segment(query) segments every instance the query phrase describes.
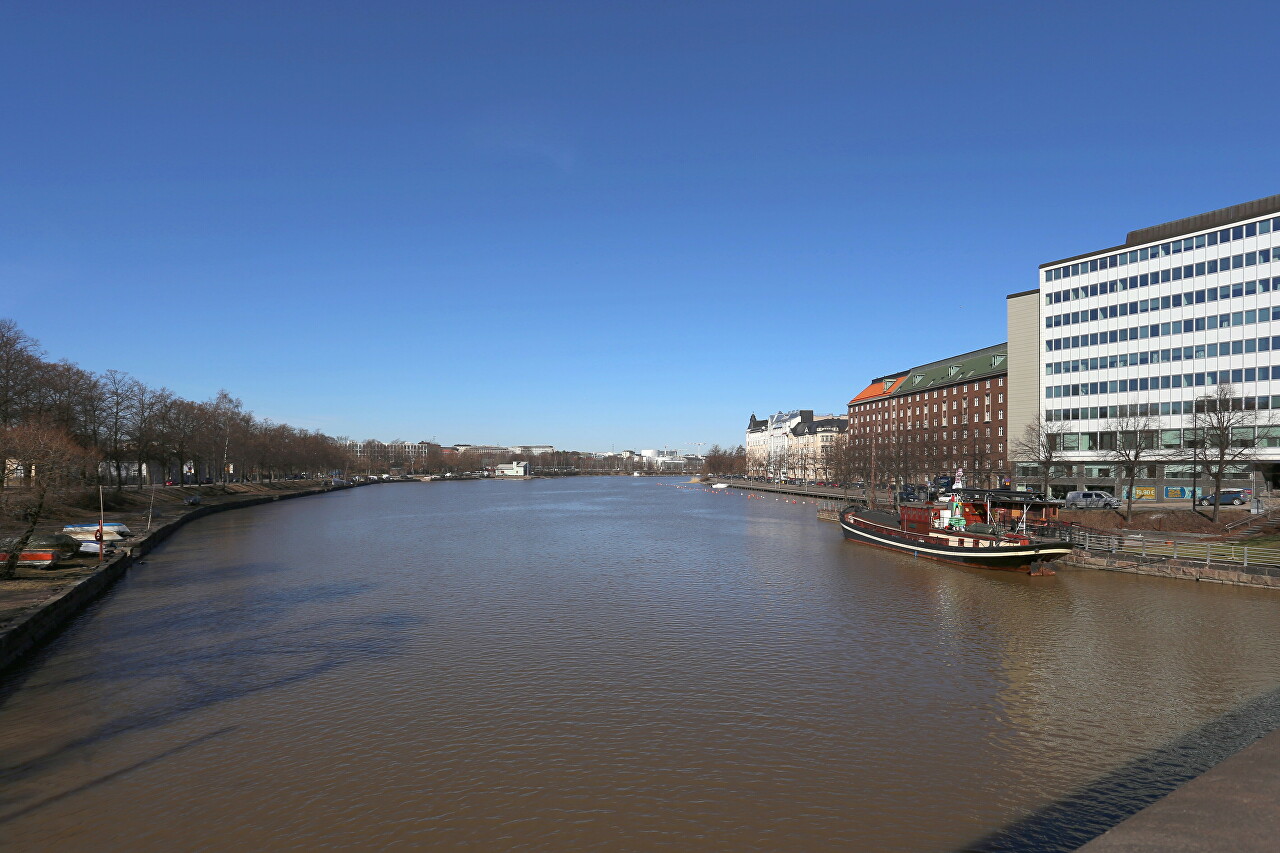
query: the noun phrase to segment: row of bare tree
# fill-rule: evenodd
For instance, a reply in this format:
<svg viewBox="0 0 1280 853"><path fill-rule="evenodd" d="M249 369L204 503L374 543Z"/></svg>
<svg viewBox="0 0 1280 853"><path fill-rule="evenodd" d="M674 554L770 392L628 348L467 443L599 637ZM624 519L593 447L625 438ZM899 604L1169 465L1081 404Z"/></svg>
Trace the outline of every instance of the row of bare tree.
<svg viewBox="0 0 1280 853"><path fill-rule="evenodd" d="M1136 480L1147 476L1152 465L1175 465L1194 478L1203 477L1212 484L1214 494L1221 494L1224 480L1239 478L1239 471L1254 461L1261 442L1272 439L1270 421L1249 405L1249 398L1240 398L1232 384L1221 384L1210 394L1197 398L1182 430L1162 429L1161 420L1149 405L1129 405L1121 416L1109 419L1100 432L1083 434L1095 447L1067 446L1067 437L1079 434L1068 421L1048 421L1037 416L1012 448L1015 460L1038 467L1044 493L1048 494L1050 480L1064 475L1083 453L1114 468L1119 476L1112 478L1127 484L1127 519L1132 516ZM1212 517L1216 521L1220 504L1214 500Z"/></svg>
<svg viewBox="0 0 1280 853"><path fill-rule="evenodd" d="M411 444L398 440L386 443L370 439L356 445L352 470L369 474L381 474L397 471L412 475L423 474L454 474L477 471L516 461L527 461L533 469L543 473L628 473L647 470L655 462L639 456L624 457L620 455L603 456L577 451L557 450L534 454L509 451L484 451L471 449L460 452L433 443Z"/></svg>
<svg viewBox="0 0 1280 853"><path fill-rule="evenodd" d="M26 484L40 473L35 459L25 459L17 438L34 430L59 434L107 464L88 466L87 479L120 488L129 482L140 487L151 482L191 480L270 479L290 474L342 469L349 459L340 442L322 434L257 418L226 391L205 402L186 401L164 388L153 388L125 373L112 369L98 375L66 361L48 362L37 342L10 320L0 320L0 430L0 457L8 460L0 488L11 485L16 474Z"/></svg>
<svg viewBox="0 0 1280 853"><path fill-rule="evenodd" d="M0 319L0 502L8 520L22 521L23 532L7 549L11 556L0 569L0 577L12 576L17 555L53 501L78 489L106 485L115 490L170 480L180 483L237 479L271 479L303 472L323 472L347 467L348 455L340 442L322 434L256 418L225 390L204 403L186 400L163 388L154 388L116 369L98 375L67 361L48 361L40 345L12 320Z"/></svg>
<svg viewBox="0 0 1280 853"><path fill-rule="evenodd" d="M746 475L747 471L747 457L745 449L742 445L732 448L723 448L717 444L713 444L704 457L704 472L716 476Z"/></svg>

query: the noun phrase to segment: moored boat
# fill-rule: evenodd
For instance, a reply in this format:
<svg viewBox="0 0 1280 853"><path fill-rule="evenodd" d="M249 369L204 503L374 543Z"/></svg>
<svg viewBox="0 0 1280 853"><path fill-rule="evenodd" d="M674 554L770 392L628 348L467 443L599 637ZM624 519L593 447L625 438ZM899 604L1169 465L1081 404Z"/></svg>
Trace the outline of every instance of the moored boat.
<svg viewBox="0 0 1280 853"><path fill-rule="evenodd" d="M1053 574L1047 563L1071 552L1071 543L1035 535L1036 527L1052 521L1057 511L1057 504L1027 493L992 490L958 489L936 501L912 502L901 504L896 513L855 505L847 506L840 514L840 523L846 539L950 563L1023 572L1035 575Z"/></svg>

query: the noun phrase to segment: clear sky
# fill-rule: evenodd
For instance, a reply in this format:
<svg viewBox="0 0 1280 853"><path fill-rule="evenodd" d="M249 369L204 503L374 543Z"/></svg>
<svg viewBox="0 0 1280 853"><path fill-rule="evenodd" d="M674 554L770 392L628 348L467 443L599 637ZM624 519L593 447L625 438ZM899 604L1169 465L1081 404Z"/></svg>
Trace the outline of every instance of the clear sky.
<svg viewBox="0 0 1280 853"><path fill-rule="evenodd" d="M1005 340L1005 295L1035 287L1038 264L1123 242L1126 231L1280 192L1280 3L541 2L72 3L49 1L0 5L0 317L12 317L55 357L98 371L115 368L197 400L227 388L260 416L350 437L617 449L741 442L748 415L798 408L837 411L875 375Z"/></svg>

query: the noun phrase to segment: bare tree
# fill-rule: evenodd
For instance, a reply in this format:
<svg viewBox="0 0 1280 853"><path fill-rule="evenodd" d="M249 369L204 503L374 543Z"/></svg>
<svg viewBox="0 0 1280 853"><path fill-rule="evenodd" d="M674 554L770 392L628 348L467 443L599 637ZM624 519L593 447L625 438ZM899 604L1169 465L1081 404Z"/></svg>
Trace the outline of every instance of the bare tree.
<svg viewBox="0 0 1280 853"><path fill-rule="evenodd" d="M845 462L846 479L864 482L864 494L870 504L874 505L876 501L877 486L881 473L879 447L874 436L864 433L850 437L847 451L848 455Z"/></svg>
<svg viewBox="0 0 1280 853"><path fill-rule="evenodd" d="M814 461L812 451L806 446L802 446L791 450L792 463L792 467L795 473L804 481L808 480L813 469Z"/></svg>
<svg viewBox="0 0 1280 853"><path fill-rule="evenodd" d="M114 472L114 485L117 492L123 488L126 457L131 455L129 425L133 417L132 407L137 403L137 380L125 373L112 369L99 376L99 388L101 392L102 446L103 455Z"/></svg>
<svg viewBox="0 0 1280 853"><path fill-rule="evenodd" d="M139 473L138 488L142 489L144 484L142 474L145 467L148 481L155 482L153 467L163 467L164 460L162 418L165 407L173 401L172 393L165 389L152 389L138 381L133 388L135 396L130 410L131 420L128 426L133 454Z"/></svg>
<svg viewBox="0 0 1280 853"><path fill-rule="evenodd" d="M1143 469L1157 461L1161 454L1157 419L1149 414L1125 414L1107 421L1104 426L1104 434L1107 438L1102 449L1103 457L1118 468L1127 482L1127 494L1126 521L1131 521L1136 480Z"/></svg>
<svg viewBox="0 0 1280 853"><path fill-rule="evenodd" d="M77 443L65 430L46 421L33 421L5 428L0 436L0 459L4 460L6 478L22 468L30 485L26 489L5 491L3 510L25 522L25 528L7 547L8 557L0 566L0 579L14 579L18 561L40 522L55 500L83 481L86 470L96 464L96 454Z"/></svg>
<svg viewBox="0 0 1280 853"><path fill-rule="evenodd" d="M979 427L975 426L971 431L966 429L962 435L960 448L962 465L968 473L969 483L978 488L989 486L992 473L993 450L990 437L982 437Z"/></svg>
<svg viewBox="0 0 1280 853"><path fill-rule="evenodd" d="M865 453L863 446L855 443L854 437L850 435L837 436L831 444L824 448L823 457L828 476L840 483L846 497L851 484L861 479L869 479L868 468L862 461L870 455Z"/></svg>
<svg viewBox="0 0 1280 853"><path fill-rule="evenodd" d="M1063 449L1062 435L1067 431L1067 423L1060 421L1047 421L1038 413L1027 426L1023 434L1012 446L1012 455L1015 461L1037 465L1041 468L1042 482L1042 491L1049 497L1049 485L1055 466L1061 464Z"/></svg>
<svg viewBox="0 0 1280 853"><path fill-rule="evenodd" d="M1214 484L1214 495L1212 519L1217 522L1223 480L1237 468L1252 461L1256 455L1258 415L1253 407L1246 408L1244 399L1236 397L1236 387L1228 382L1217 386L1214 393L1199 398L1194 402L1192 443L1194 452L1192 463L1204 471Z"/></svg>
<svg viewBox="0 0 1280 853"><path fill-rule="evenodd" d="M0 427L13 426L30 414L42 373L45 365L41 358L42 353L37 342L19 328L13 320L0 318Z"/></svg>

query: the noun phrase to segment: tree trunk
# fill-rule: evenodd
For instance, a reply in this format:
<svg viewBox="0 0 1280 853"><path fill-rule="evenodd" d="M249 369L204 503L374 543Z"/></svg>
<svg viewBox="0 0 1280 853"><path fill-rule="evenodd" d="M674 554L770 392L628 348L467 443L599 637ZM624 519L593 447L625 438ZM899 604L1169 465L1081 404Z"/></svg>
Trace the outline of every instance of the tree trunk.
<svg viewBox="0 0 1280 853"><path fill-rule="evenodd" d="M1224 473L1223 466L1220 462L1215 471L1214 478L1214 495L1213 512L1211 518L1212 522L1217 522L1220 505L1221 487L1221 483Z"/></svg>
<svg viewBox="0 0 1280 853"><path fill-rule="evenodd" d="M1132 517L1133 505L1136 477L1136 467L1129 479L1128 487L1126 523L1131 523Z"/></svg>
<svg viewBox="0 0 1280 853"><path fill-rule="evenodd" d="M35 508L30 514L29 522L24 532L18 537L13 546L9 551L6 561L0 568L0 580L13 580L16 575L17 564L23 551L30 540L43 514L47 490L42 488L39 493L39 500Z"/></svg>

